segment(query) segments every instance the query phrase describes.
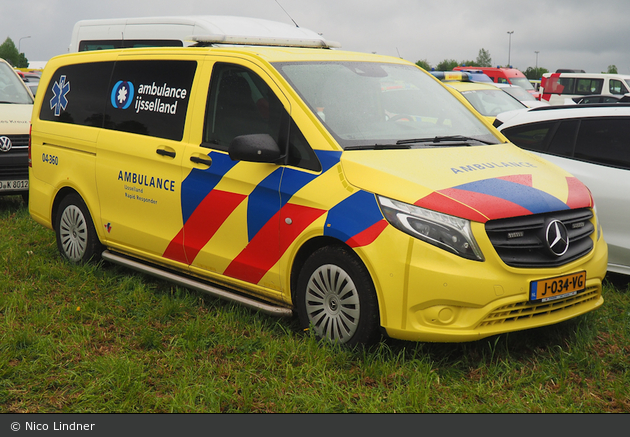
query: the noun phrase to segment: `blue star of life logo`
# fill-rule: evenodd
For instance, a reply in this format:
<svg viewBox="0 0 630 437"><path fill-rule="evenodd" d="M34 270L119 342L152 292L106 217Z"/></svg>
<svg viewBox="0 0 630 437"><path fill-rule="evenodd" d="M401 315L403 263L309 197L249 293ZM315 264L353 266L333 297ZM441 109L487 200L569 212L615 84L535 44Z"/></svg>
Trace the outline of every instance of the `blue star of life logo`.
<svg viewBox="0 0 630 437"><path fill-rule="evenodd" d="M132 83L128 81L118 81L114 86L112 90L110 98L112 104L114 108L123 109L127 109L131 104L133 99L134 93L134 87Z"/></svg>
<svg viewBox="0 0 630 437"><path fill-rule="evenodd" d="M66 81L66 75L60 76L60 80L55 82L52 88L53 93L53 97L50 101L50 109L53 110L54 108L54 115L58 117L61 113L61 109L65 110L67 106L68 102L66 96L70 90L70 83Z"/></svg>

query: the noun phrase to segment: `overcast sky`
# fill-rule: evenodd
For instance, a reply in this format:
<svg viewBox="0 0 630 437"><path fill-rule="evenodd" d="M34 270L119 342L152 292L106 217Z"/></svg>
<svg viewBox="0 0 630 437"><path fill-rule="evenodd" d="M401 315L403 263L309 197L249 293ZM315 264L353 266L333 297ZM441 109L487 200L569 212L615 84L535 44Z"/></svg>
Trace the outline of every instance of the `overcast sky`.
<svg viewBox="0 0 630 437"><path fill-rule="evenodd" d="M475 60L481 48L489 51L494 65L509 63L522 71L537 65L550 71L560 68L583 69L588 72L605 72L609 65L616 65L620 74L630 74L630 24L630 0L444 0L119 0L0 0L0 44L9 36L30 61L45 61L54 56L67 52L73 26L76 21L84 19L179 15L231 15L256 17L292 24L287 14L300 26L323 34L326 39L340 42L343 49L401 57L410 61L426 60L433 66L446 59Z"/></svg>

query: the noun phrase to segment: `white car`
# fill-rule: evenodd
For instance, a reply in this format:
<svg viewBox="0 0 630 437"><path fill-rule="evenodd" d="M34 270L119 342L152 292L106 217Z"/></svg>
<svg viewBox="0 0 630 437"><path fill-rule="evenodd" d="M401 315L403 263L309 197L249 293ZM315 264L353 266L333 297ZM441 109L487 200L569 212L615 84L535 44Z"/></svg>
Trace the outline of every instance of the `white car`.
<svg viewBox="0 0 630 437"><path fill-rule="evenodd" d="M592 106L586 105L553 106L508 112L498 115L495 125L511 142L565 169L579 179L590 189L596 204L598 215L609 249L608 271L630 275L630 104L613 104Z"/></svg>

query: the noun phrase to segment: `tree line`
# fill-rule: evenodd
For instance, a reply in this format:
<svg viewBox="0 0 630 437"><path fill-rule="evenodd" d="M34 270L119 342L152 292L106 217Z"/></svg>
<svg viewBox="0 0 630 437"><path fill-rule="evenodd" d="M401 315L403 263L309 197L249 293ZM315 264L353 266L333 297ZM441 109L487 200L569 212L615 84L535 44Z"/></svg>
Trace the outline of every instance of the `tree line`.
<svg viewBox="0 0 630 437"><path fill-rule="evenodd" d="M460 66L473 67L493 67L491 56L489 51L483 48L481 48L476 59L474 60L467 60L459 62L453 59L445 59L433 67L426 59L417 61L415 64L428 71L436 70L439 71L451 71L456 67ZM547 69L539 67L529 67L521 72L530 80L539 80L543 74L549 72ZM609 65L607 71L601 73L617 74L618 72L616 65Z"/></svg>
<svg viewBox="0 0 630 437"><path fill-rule="evenodd" d="M28 60L23 53L19 53L17 48L15 44L9 37L0 45L0 58L4 59L10 63L13 67L20 68L27 68L29 64Z"/></svg>
<svg viewBox="0 0 630 437"><path fill-rule="evenodd" d="M481 48L475 60L467 60L459 62L453 59L446 59L437 64L435 67L431 66L427 60L418 60L415 64L428 71L434 70L441 71L450 71L459 66L476 67L493 67L491 56L488 50ZM5 59L15 67L20 68L28 68L29 62L24 53L20 53L12 39L8 37L0 46L0 58ZM526 70L522 71L527 78L531 80L537 80L541 78L543 74L549 72L547 69L538 67L528 67ZM617 67L614 65L610 65L605 73L618 74Z"/></svg>

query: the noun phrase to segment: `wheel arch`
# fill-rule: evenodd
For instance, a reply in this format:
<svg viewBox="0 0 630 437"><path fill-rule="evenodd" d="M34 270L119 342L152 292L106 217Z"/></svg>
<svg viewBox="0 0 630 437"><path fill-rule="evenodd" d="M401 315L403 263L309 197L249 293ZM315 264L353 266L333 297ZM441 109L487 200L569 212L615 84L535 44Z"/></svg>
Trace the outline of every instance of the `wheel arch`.
<svg viewBox="0 0 630 437"><path fill-rule="evenodd" d="M317 250L323 247L332 246L338 246L343 248L361 264L367 273L369 278L376 292L376 297L378 304L380 314L380 307L381 303L379 297L379 292L377 289L377 283L373 277L372 273L362 258L351 246L336 238L327 236L319 236L309 240L302 245L298 251L293 261L291 268L290 282L291 298L294 308L295 306L298 279L304 265L309 256Z"/></svg>
<svg viewBox="0 0 630 437"><path fill-rule="evenodd" d="M74 188L70 187L64 187L58 191L53 201L50 220L52 228L56 231L55 226L57 214L59 213L59 206L63 199L72 194L76 194L83 199L81 195Z"/></svg>
<svg viewBox="0 0 630 437"><path fill-rule="evenodd" d="M53 201L50 220L51 224L53 230L56 231L55 226L57 214L59 213L59 206L64 199L70 195L75 194L82 200L86 207L93 223L96 231L96 235L102 244L102 241L99 227L96 226L94 213L93 212L89 205L79 191L74 188L69 186L65 186L58 191Z"/></svg>

